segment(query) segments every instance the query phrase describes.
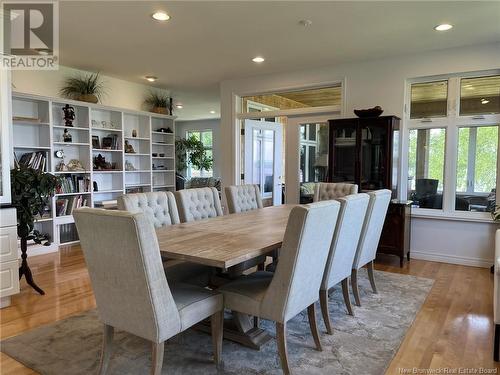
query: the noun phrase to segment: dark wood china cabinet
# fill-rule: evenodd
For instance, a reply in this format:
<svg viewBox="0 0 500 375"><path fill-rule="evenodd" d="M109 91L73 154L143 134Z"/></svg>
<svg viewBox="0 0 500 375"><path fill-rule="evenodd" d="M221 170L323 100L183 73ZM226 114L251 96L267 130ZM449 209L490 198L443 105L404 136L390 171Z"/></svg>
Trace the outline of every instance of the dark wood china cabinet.
<svg viewBox="0 0 500 375"><path fill-rule="evenodd" d="M329 121L329 160L328 181L333 182L357 183L360 192L366 192L371 190L388 189L392 191L392 197L396 199L397 191L397 178L400 119L395 116L380 116L382 117L338 119ZM405 256L409 259L410 229L411 209L410 202L401 202L394 199L390 204L378 248L378 253L390 254L399 256L402 267Z"/></svg>
<svg viewBox="0 0 500 375"><path fill-rule="evenodd" d="M329 143L330 147L329 158L329 181L354 183L358 185L361 192L386 188L393 191L393 198L396 194L397 172L397 150L399 139L399 127L400 119L395 116L381 116L383 117L338 119L329 121Z"/></svg>

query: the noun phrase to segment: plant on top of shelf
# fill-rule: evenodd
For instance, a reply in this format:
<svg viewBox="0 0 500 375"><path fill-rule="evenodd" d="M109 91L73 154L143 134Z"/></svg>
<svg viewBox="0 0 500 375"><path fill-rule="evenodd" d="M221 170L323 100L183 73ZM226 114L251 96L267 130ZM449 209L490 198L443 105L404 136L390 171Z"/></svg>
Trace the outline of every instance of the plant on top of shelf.
<svg viewBox="0 0 500 375"><path fill-rule="evenodd" d="M184 174L189 164L190 165L199 170L208 170L212 168L213 162L213 158L207 155L207 150L201 141L194 136L187 138L180 138L176 139L175 144L176 166L178 174L184 175Z"/></svg>
<svg viewBox="0 0 500 375"><path fill-rule="evenodd" d="M93 103L98 103L102 98L105 92L104 85L100 78L99 73L91 73L87 74L81 74L77 76L69 77L65 78L64 84L59 93L64 97L75 100Z"/></svg>
<svg viewBox="0 0 500 375"><path fill-rule="evenodd" d="M11 170L11 184L12 206L16 208L17 216L17 233L21 242L22 261L19 271L19 277L25 275L27 283L31 286L38 292L43 295L44 293L34 282L32 276L31 271L27 263L27 241L32 240L38 244L50 245L50 239L47 234L43 234L34 229L35 216L38 215L42 216L44 209L49 202L51 197L55 194L57 188L60 184L59 178L51 174L29 167L21 165L20 167Z"/></svg>
<svg viewBox="0 0 500 375"><path fill-rule="evenodd" d="M500 224L500 205L497 205L492 213L492 217L495 222L499 222Z"/></svg>
<svg viewBox="0 0 500 375"><path fill-rule="evenodd" d="M145 100L145 104L150 105L150 111L156 113L161 114L172 115L172 99L167 93L156 91L151 90Z"/></svg>

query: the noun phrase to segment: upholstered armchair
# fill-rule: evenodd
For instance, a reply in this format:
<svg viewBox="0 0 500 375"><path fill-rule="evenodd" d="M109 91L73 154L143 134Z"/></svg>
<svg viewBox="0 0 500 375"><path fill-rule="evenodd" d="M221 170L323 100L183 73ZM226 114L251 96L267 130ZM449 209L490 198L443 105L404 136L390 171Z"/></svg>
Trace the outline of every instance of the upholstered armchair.
<svg viewBox="0 0 500 375"><path fill-rule="evenodd" d="M340 198L349 195L356 194L358 191L358 185L354 184L344 183L317 183L315 186L313 202L315 202Z"/></svg>
<svg viewBox="0 0 500 375"><path fill-rule="evenodd" d="M212 187L208 187L204 188L190 189L175 191L175 197L181 222L190 222L224 215L223 213L218 191Z"/></svg>
<svg viewBox="0 0 500 375"><path fill-rule="evenodd" d="M338 199L341 205L335 231L329 253L320 289L320 301L323 319L328 333L332 334L333 331L329 316L328 303L328 293L331 288L341 282L344 300L349 314L353 315L349 294L348 280L351 273L354 259L370 197L366 194L362 193L344 197Z"/></svg>
<svg viewBox="0 0 500 375"><path fill-rule="evenodd" d="M500 293L500 229L497 229L495 239L495 262L494 285L494 322L495 326L494 337L494 360L498 362L500 358Z"/></svg>
<svg viewBox="0 0 500 375"><path fill-rule="evenodd" d="M172 192L159 191L161 192L156 192L138 193L122 195L117 200L119 210L124 210L133 213L142 212L153 225L157 229L167 226L180 223L175 197ZM170 283L177 282L183 282L204 287L210 284L211 277L214 273L212 268L205 266L188 262L173 260L162 257L168 280Z"/></svg>
<svg viewBox="0 0 500 375"><path fill-rule="evenodd" d="M356 305L361 306L357 279L358 275L358 270L363 266L367 265L369 279L374 293L378 293L377 292L374 276L373 262L376 256L377 249L391 197L391 190L384 189L368 193L370 199L355 257L353 264L351 276L351 282Z"/></svg>
<svg viewBox="0 0 500 375"><path fill-rule="evenodd" d="M318 299L318 294L323 274L317 271L325 268L326 263L340 206L337 201L315 203L310 205L294 207L290 214L284 237L280 259L277 265L275 273L265 272L257 272L229 283L218 289L223 293L226 308L245 314L274 321L276 325L276 334L279 354L283 370L286 375L290 373L286 343L286 323L300 312L307 308L310 327L317 349L322 350L321 343L316 323L315 312L315 303Z"/></svg>
<svg viewBox="0 0 500 375"><path fill-rule="evenodd" d="M235 213L239 213L261 208L263 208L263 205L258 185L250 185L239 185L229 186L225 188L226 199L228 206L228 211L230 214Z"/></svg>
<svg viewBox="0 0 500 375"><path fill-rule="evenodd" d="M104 324L104 335L99 374L105 374L110 361L114 328L122 330L150 341L152 345L152 375L161 375L165 341L206 318L211 317L215 361L218 365L221 360L223 313L223 299L221 294L203 288L180 283L170 287L163 268L157 239L153 225L143 213L134 213L86 208L82 208L74 211L74 216L97 304L99 318Z"/></svg>

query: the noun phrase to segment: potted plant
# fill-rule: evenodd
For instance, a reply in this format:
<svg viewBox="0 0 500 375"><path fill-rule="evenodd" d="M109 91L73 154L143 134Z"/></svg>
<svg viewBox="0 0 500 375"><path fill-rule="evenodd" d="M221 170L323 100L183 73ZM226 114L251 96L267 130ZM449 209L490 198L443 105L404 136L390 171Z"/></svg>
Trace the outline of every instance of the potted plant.
<svg viewBox="0 0 500 375"><path fill-rule="evenodd" d="M92 73L88 74L84 74L73 77L67 77L65 80L64 85L59 92L62 96L70 99L93 103L98 103L104 94L104 87L100 77L99 73Z"/></svg>
<svg viewBox="0 0 500 375"><path fill-rule="evenodd" d="M175 149L177 174L181 176L182 180L185 180L185 175L188 164L200 170L208 170L212 168L213 164L213 158L207 155L207 150L201 141L194 136L187 138L178 138L175 142ZM184 187L179 187L180 189Z"/></svg>
<svg viewBox="0 0 500 375"><path fill-rule="evenodd" d="M34 229L34 221L37 214L42 215L43 210L48 203L50 198L55 192L57 187L60 183L58 178L51 174L26 166L21 166L11 170L11 186L12 206L16 208L17 216L17 232L21 245L21 255L22 261L19 271L19 279L24 275L28 284L34 288L39 293L43 295L43 290L38 287L33 280L32 274L27 262L27 241L32 239L35 243L49 245L50 238L46 235L42 234Z"/></svg>
<svg viewBox="0 0 500 375"><path fill-rule="evenodd" d="M150 91L146 99L145 98L145 103L150 107L150 111L155 113L162 114L168 114L172 115L172 99L166 93L155 91Z"/></svg>

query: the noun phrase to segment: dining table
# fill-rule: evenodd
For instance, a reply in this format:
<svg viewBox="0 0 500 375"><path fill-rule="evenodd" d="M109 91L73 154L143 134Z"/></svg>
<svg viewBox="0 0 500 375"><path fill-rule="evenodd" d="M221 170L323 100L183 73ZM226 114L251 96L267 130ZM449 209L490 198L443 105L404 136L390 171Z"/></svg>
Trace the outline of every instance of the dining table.
<svg viewBox="0 0 500 375"><path fill-rule="evenodd" d="M260 256L269 254L281 247L289 215L295 204L285 204L212 218L177 224L160 228L156 230L160 251L163 257L195 263L213 267L223 274L247 261ZM267 332L259 327L257 320L250 316L233 311L230 319L224 323L224 338L231 340L255 349L259 349L272 338ZM203 329L209 331L209 326Z"/></svg>

